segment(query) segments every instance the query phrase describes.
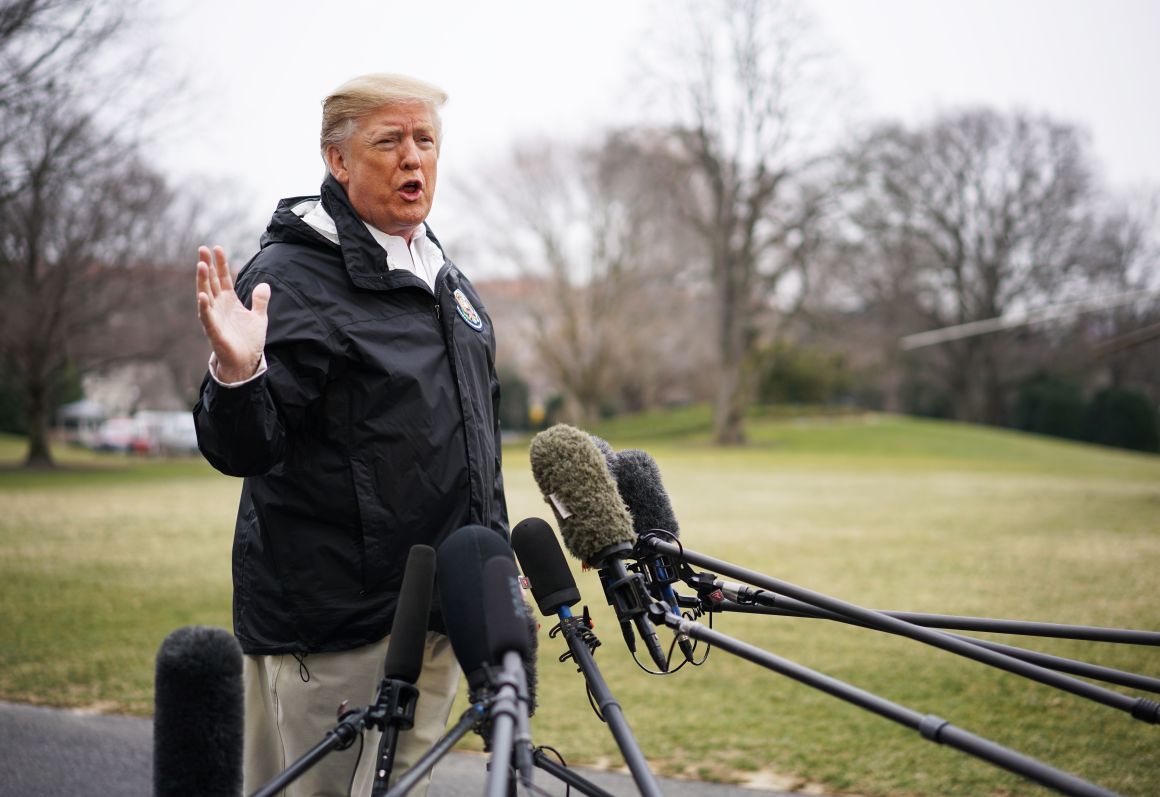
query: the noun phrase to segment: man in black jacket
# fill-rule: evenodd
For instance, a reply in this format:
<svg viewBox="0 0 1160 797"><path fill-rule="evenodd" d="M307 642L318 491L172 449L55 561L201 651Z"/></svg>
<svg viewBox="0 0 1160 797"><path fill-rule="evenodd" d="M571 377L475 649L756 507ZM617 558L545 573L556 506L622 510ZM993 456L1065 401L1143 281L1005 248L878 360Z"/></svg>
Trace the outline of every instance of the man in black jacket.
<svg viewBox="0 0 1160 797"><path fill-rule="evenodd" d="M198 312L213 353L195 412L201 452L221 472L244 477L233 548L234 627L246 657L246 793L267 781L322 739L342 699L357 707L371 703L379 679L407 554L414 543L437 546L456 528L475 523L508 535L500 462L495 342L490 318L477 292L424 224L434 198L441 130L437 112L447 95L428 84L401 76L369 75L349 81L324 100L321 146L328 173L318 196L282 200L262 239L260 251L240 273L234 286L223 250L202 248L197 268ZM432 613L414 730L401 735L394 772L401 773L443 732L459 675L437 610ZM378 734L368 734L362 760L352 776L358 749L331 754L286 792L295 795L345 795L353 776L356 795L369 793Z"/></svg>

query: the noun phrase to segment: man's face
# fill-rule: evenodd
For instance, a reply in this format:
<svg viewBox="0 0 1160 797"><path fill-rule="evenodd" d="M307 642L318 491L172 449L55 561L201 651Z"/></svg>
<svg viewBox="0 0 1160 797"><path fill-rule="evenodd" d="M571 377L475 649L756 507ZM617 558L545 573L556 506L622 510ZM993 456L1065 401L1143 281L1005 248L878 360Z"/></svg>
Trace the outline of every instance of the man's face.
<svg viewBox="0 0 1160 797"><path fill-rule="evenodd" d="M404 237L409 241L414 231L426 218L432 206L437 174L438 145L434 120L428 107L422 103L408 103L384 106L361 120L343 148L331 147L326 154L332 173L345 188L356 213L364 220L385 233Z"/></svg>

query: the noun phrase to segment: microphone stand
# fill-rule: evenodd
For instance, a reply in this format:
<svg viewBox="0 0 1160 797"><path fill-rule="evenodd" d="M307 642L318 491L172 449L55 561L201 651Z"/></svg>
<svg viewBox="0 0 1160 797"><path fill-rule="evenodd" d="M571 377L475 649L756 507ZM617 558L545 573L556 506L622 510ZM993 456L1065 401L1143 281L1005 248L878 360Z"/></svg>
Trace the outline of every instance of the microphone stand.
<svg viewBox="0 0 1160 797"><path fill-rule="evenodd" d="M595 662L592 652L600 643L592 632L586 614L581 617L572 616L566 607L560 607L559 628L568 644L571 655L584 677L601 715L609 726L642 797L662 797L663 793L628 725L620 705L613 696Z"/></svg>
<svg viewBox="0 0 1160 797"><path fill-rule="evenodd" d="M801 601L857 621L869 627L907 637L1089 699L1130 714L1135 719L1152 724L1160 723L1160 703L1143 698L1133 698L974 644L948 634L919 626L719 560L661 540L652 535L638 537L638 547L659 552L733 577L768 590L794 597ZM649 614L655 616L655 611L650 609Z"/></svg>
<svg viewBox="0 0 1160 797"><path fill-rule="evenodd" d="M271 797L279 793L332 751L347 749L366 727L374 727L383 731L375 782L374 797L381 797L385 790L380 784L385 784L393 763L398 732L413 727L418 688L402 680L383 678L374 703L363 709L348 711L340 715L338 724L313 748L294 762L277 776L251 795L251 797Z"/></svg>
<svg viewBox="0 0 1160 797"><path fill-rule="evenodd" d="M1081 661L990 641L953 634L949 634L953 638L1046 668L1136 689L1160 693L1160 679ZM719 601L703 593L699 599L677 597L686 606L708 612L753 614L810 619L825 619L861 627L870 627L865 624L823 610L803 611L786 608L772 608L741 603L727 600ZM710 574L696 574L701 577ZM887 613L893 616L897 613Z"/></svg>
<svg viewBox="0 0 1160 797"><path fill-rule="evenodd" d="M462 737L474 728L479 729L488 717L494 701L494 696L487 700L474 703L467 708L453 727L422 756L412 767L402 774L384 797L403 797L421 781L434 767L443 758L452 750ZM610 793L604 790L544 754L539 747L532 750L532 764L589 797L615 797Z"/></svg>
<svg viewBox="0 0 1160 797"><path fill-rule="evenodd" d="M492 753L485 793L486 797L504 797L508 792L510 781L509 762L517 759L515 736L521 716L526 717L527 695L526 681L522 684L524 672L520 654L509 650L503 657L503 666L498 675L489 675L495 691L490 710L492 720L490 745ZM527 786L530 782L530 774L522 764L519 768L521 781ZM531 763L529 756L527 764Z"/></svg>
<svg viewBox="0 0 1160 797"><path fill-rule="evenodd" d="M455 745L464 735L483 720L487 712L488 704L481 702L471 704L463 713L456 724L409 769L403 773L384 797L401 797L413 788Z"/></svg>
<svg viewBox="0 0 1160 797"><path fill-rule="evenodd" d="M733 654L884 717L918 732L927 740L953 747L1065 794L1077 797L1115 797L1115 793L1025 755L962 729L937 716L923 714L780 657L689 620L675 616L662 605L655 605L649 610L654 622L664 624L675 630L723 649Z"/></svg>
<svg viewBox="0 0 1160 797"><path fill-rule="evenodd" d="M880 614L896 618L919 626L947 629L1127 644L1160 646L1160 632L1140 630L951 615L910 612L873 610ZM717 591L727 599L732 598L739 606L756 606L771 610L763 613L844 620L839 614L823 611L810 604L763 590L720 581L708 573L698 573L684 579L702 598L720 602L711 596Z"/></svg>
<svg viewBox="0 0 1160 797"><path fill-rule="evenodd" d="M325 734L324 738L313 748L294 762L281 773L252 794L251 797L272 797L282 791L333 750L346 750L367 726L367 717L370 711L369 707L364 709L346 712L340 716L338 724Z"/></svg>

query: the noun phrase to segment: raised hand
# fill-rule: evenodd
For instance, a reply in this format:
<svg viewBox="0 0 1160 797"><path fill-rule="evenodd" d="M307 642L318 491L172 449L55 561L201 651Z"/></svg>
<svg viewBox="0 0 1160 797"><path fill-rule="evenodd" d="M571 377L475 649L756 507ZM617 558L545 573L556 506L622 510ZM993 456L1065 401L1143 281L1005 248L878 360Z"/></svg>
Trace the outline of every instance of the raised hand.
<svg viewBox="0 0 1160 797"><path fill-rule="evenodd" d="M251 298L252 309L247 309L234 292L233 281L224 250L219 246L214 247L212 253L208 247L202 246L199 250L199 260L197 266L197 292L198 316L217 360L217 378L224 383L243 381L253 375L259 366L264 347L267 328L267 307L270 296L270 286L263 282L254 288Z"/></svg>

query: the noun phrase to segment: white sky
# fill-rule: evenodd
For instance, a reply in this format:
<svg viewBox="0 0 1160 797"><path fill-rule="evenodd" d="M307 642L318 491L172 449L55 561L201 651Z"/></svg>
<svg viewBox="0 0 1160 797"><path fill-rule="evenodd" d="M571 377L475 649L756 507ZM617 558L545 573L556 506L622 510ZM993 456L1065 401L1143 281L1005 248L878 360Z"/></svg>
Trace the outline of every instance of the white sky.
<svg viewBox="0 0 1160 797"><path fill-rule="evenodd" d="M263 222L279 197L315 193L323 170L316 146L321 97L345 79L364 72L399 70L443 86L452 97L444 112L445 144L440 166L440 187L503 155L518 139L542 134L576 140L615 120L632 120L640 100L630 83L634 50L650 37L651 2L634 0L168 0L155 8L169 20L150 31L173 68L190 76L191 97L181 99L183 124L159 145L156 163L179 180L190 176L231 179ZM919 122L940 110L981 103L1005 110L1022 108L1078 124L1090 132L1094 153L1110 183L1119 188L1160 181L1160 1L1148 0L812 0L819 29L850 68L863 119L890 117ZM432 223L441 230L438 199Z"/></svg>

